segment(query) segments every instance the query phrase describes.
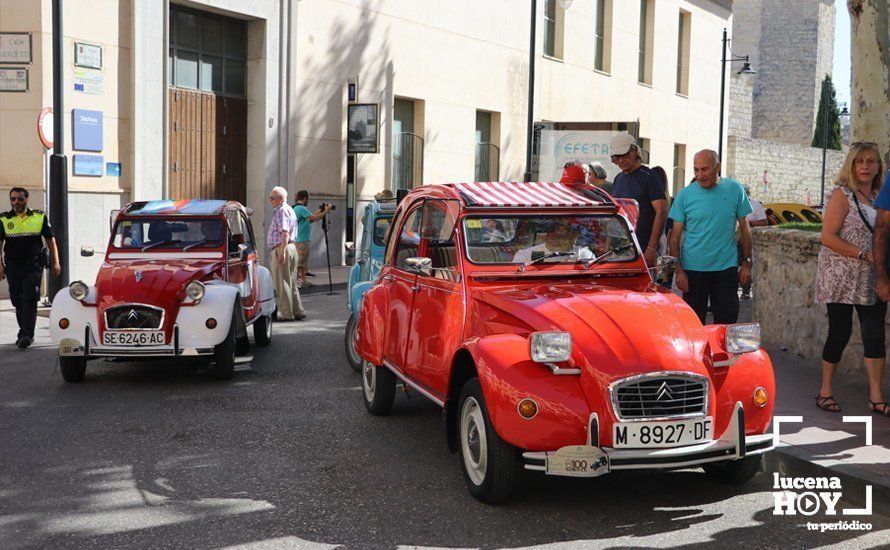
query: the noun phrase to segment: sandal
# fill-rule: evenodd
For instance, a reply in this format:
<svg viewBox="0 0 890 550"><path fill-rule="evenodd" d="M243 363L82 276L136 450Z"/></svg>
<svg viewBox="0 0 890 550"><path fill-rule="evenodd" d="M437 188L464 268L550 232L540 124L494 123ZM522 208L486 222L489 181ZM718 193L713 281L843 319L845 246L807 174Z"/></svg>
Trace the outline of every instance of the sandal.
<svg viewBox="0 0 890 550"><path fill-rule="evenodd" d="M817 395L815 398L817 402L817 407L824 411L831 412L840 412L841 408L838 402L831 396L825 396Z"/></svg>
<svg viewBox="0 0 890 550"><path fill-rule="evenodd" d="M890 416L890 405L886 401L882 401L876 402L869 401L870 409L871 413L878 414L884 416Z"/></svg>

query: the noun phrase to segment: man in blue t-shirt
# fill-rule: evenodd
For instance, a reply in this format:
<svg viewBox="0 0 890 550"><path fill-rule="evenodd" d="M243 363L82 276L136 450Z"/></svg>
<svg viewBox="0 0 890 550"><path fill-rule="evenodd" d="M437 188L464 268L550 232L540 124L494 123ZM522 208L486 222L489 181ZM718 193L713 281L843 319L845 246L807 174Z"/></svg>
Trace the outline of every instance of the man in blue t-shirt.
<svg viewBox="0 0 890 550"><path fill-rule="evenodd" d="M296 196L296 202L293 207L297 220L297 236L296 240L297 258L297 283L300 288L307 286L306 275L308 271L308 263L310 251L311 233L311 224L325 217L332 209L331 204L323 203L314 214L307 207L309 200L309 194L307 190L299 190Z"/></svg>
<svg viewBox="0 0 890 550"><path fill-rule="evenodd" d="M640 246L643 250L646 261L650 267L654 266L658 252L657 247L667 219L667 203L663 183L645 167L641 163L640 148L629 133L621 132L613 137L610 144L611 161L623 170L615 178L610 192L614 197L635 199L638 203L639 213L635 231Z"/></svg>
<svg viewBox="0 0 890 550"><path fill-rule="evenodd" d="M677 286L683 293L683 298L697 314L701 321L705 323L709 300L715 324L731 324L737 321L739 310L738 283L747 284L751 277L751 232L746 217L753 211L742 184L732 179L719 177L720 165L717 153L711 150L702 150L694 156L695 181L680 191L674 199L669 215L674 222L670 238L670 254L677 257L675 276ZM735 240L736 223L740 227L741 265L739 269L739 256ZM685 231L685 241L680 242Z"/></svg>
<svg viewBox="0 0 890 550"><path fill-rule="evenodd" d="M873 239L874 260L876 268L876 292L879 299L883 301L890 301L890 276L888 276L887 264L888 258L887 248L890 243L890 171L888 171L875 202L875 206L877 210L877 216Z"/></svg>

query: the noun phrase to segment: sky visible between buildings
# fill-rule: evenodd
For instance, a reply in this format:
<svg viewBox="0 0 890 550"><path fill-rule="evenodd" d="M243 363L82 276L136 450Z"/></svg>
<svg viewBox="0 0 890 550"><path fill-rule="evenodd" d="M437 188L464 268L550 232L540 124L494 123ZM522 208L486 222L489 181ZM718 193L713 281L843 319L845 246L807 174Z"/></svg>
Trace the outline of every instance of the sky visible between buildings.
<svg viewBox="0 0 890 550"><path fill-rule="evenodd" d="M851 35L850 19L846 0L835 0L836 10L836 27L832 79L837 92L836 97L838 102L850 105L851 57L850 47Z"/></svg>

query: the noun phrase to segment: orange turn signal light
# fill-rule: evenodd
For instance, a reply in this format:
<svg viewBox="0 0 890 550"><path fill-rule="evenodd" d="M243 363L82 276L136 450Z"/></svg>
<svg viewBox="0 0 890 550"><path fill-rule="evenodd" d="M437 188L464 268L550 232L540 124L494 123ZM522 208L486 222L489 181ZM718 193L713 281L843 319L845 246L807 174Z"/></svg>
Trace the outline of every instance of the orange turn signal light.
<svg viewBox="0 0 890 550"><path fill-rule="evenodd" d="M753 396L753 400L755 404L759 407L763 407L767 404L768 400L768 395L765 389L761 387L757 387L754 392Z"/></svg>
<svg viewBox="0 0 890 550"><path fill-rule="evenodd" d="M70 323L68 319L66 318L61 318L58 324L61 329L66 329L69 327Z"/></svg>
<svg viewBox="0 0 890 550"><path fill-rule="evenodd" d="M535 401L529 398L525 398L520 401L518 405L518 411L521 417L526 419L530 419L537 415L538 407Z"/></svg>
<svg viewBox="0 0 890 550"><path fill-rule="evenodd" d="M216 319L212 318L208 318L205 323L205 325L208 329L212 329L216 328L217 324L217 323Z"/></svg>

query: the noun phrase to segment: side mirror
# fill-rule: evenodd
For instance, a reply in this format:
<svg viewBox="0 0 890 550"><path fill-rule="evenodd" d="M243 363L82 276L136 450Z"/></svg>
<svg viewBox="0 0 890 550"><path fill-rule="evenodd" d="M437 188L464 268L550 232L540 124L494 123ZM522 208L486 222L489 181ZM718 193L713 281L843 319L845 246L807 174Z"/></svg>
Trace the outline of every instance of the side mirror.
<svg viewBox="0 0 890 550"><path fill-rule="evenodd" d="M89 246L85 245L81 246L80 255L83 257L91 257L93 256L95 252L93 248Z"/></svg>
<svg viewBox="0 0 890 550"><path fill-rule="evenodd" d="M657 257L656 263L655 282L660 285L668 288L672 287L677 258L673 256L665 255Z"/></svg>
<svg viewBox="0 0 890 550"><path fill-rule="evenodd" d="M415 273L430 276L432 271L432 261L430 258L420 257L413 257L405 259L405 265L408 270Z"/></svg>
<svg viewBox="0 0 890 550"><path fill-rule="evenodd" d="M237 260L245 260L248 247L245 243L241 243L237 245L237 250L233 251L229 254L230 259Z"/></svg>

